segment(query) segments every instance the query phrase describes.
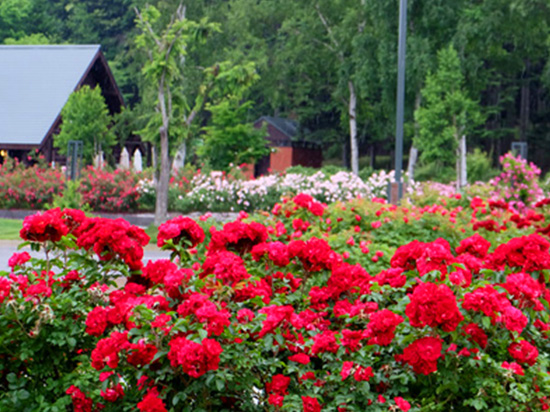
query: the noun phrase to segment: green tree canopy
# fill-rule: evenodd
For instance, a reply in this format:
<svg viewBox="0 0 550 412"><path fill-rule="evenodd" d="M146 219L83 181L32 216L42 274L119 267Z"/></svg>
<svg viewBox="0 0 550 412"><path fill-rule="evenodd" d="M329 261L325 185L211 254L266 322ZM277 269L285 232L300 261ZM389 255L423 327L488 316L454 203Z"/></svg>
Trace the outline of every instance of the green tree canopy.
<svg viewBox="0 0 550 412"><path fill-rule="evenodd" d="M83 142L83 156L84 162L90 164L96 154L101 151L106 152L116 143L115 138L109 127L112 121L106 104L99 87L91 88L86 85L79 90L71 94L61 113L62 119L61 130L59 134L54 137L54 145L62 155L67 155L67 145L70 140L79 140Z"/></svg>
<svg viewBox="0 0 550 412"><path fill-rule="evenodd" d="M465 90L463 76L458 55L455 49L451 46L441 50L438 54L438 69L433 73L428 74L425 87L422 91L423 105L414 113L418 123L419 131L415 144L420 151L420 159L424 162L436 163L441 167L452 166L456 159L455 153L461 136L472 132L483 120L478 103L469 98Z"/></svg>

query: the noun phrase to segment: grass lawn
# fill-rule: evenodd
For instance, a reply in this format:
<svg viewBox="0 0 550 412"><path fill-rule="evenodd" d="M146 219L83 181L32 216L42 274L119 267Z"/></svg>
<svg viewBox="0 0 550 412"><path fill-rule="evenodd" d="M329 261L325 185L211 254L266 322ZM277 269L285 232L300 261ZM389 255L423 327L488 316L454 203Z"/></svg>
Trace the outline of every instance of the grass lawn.
<svg viewBox="0 0 550 412"><path fill-rule="evenodd" d="M152 224L145 228L145 232L150 236L150 244L156 244L157 240L158 231L158 227L153 224Z"/></svg>
<svg viewBox="0 0 550 412"><path fill-rule="evenodd" d="M16 219L8 219L0 218L0 240L20 240L19 233L22 227L22 220Z"/></svg>

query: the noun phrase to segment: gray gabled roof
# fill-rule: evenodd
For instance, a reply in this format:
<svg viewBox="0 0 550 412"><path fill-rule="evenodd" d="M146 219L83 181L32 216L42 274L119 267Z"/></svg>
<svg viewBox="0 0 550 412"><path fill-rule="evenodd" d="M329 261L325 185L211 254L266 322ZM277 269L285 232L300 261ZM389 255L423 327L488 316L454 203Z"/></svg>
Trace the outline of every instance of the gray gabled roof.
<svg viewBox="0 0 550 412"><path fill-rule="evenodd" d="M257 122L264 120L269 123L290 138L297 136L299 123L291 119L285 118L267 116L263 116L256 121Z"/></svg>
<svg viewBox="0 0 550 412"><path fill-rule="evenodd" d="M77 87L93 62L100 49L99 45L59 45L54 46L0 46L0 144L40 145L59 115L69 96Z"/></svg>

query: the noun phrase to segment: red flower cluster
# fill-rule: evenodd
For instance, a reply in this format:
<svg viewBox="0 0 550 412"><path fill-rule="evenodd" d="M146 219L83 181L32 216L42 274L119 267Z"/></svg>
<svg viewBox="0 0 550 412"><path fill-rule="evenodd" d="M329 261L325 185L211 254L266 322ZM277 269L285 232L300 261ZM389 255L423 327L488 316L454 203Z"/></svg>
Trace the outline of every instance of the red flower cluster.
<svg viewBox="0 0 550 412"><path fill-rule="evenodd" d="M306 396L302 396L303 408L303 412L320 412L321 410L321 406L317 398L310 397Z"/></svg>
<svg viewBox="0 0 550 412"><path fill-rule="evenodd" d="M160 225L158 230L157 243L158 247L163 247L166 243L167 240L172 240L173 244L176 245L183 243L190 248L195 247L204 241L205 235L203 230L193 219L183 216L179 216Z"/></svg>
<svg viewBox="0 0 550 412"><path fill-rule="evenodd" d="M93 404L92 399L86 397L86 395L77 387L72 385L67 389L66 393L71 396L73 404L74 412L92 412Z"/></svg>
<svg viewBox="0 0 550 412"><path fill-rule="evenodd" d="M290 262L289 252L287 245L281 242L271 242L267 243L262 243L255 245L252 249L251 253L254 260L259 261L263 256L267 255L267 258L271 261L277 266L282 267L287 266Z"/></svg>
<svg viewBox="0 0 550 412"><path fill-rule="evenodd" d="M409 317L411 325L420 328L425 326L429 326L433 328L440 327L447 332L453 332L464 318L458 308L455 296L452 291L448 286L443 284L439 285L428 282L416 286L413 293L409 295L410 301L406 308L405 313Z"/></svg>
<svg viewBox="0 0 550 412"><path fill-rule="evenodd" d="M157 388L150 388L146 394L143 398L143 400L136 405L140 412L167 412L164 402L159 398L159 394Z"/></svg>
<svg viewBox="0 0 550 412"><path fill-rule="evenodd" d="M538 234L533 234L512 239L508 242L497 247L491 258L491 262L493 267L498 270L502 270L506 266L513 268L519 268L526 272L539 271L545 269L550 269L550 256L548 252L550 245L548 241Z"/></svg>
<svg viewBox="0 0 550 412"><path fill-rule="evenodd" d="M397 361L407 363L412 366L415 373L427 375L436 371L437 369L437 362L440 357L442 357L442 342L440 338L432 337L424 337L418 339L404 349L403 354L395 356Z"/></svg>
<svg viewBox="0 0 550 412"><path fill-rule="evenodd" d="M230 250L242 255L250 251L254 246L267 240L268 234L265 226L257 222L245 223L240 221L230 222L225 224L222 230L214 232L208 247L210 252L216 252L222 250Z"/></svg>
<svg viewBox="0 0 550 412"><path fill-rule="evenodd" d="M275 406L281 407L283 406L284 398L288 393L288 387L291 381L290 377L285 376L281 374L273 375L272 380L266 384L266 392L269 394L268 403Z"/></svg>
<svg viewBox="0 0 550 412"><path fill-rule="evenodd" d="M177 337L169 342L170 350L167 355L173 368L182 367L183 371L192 377L197 378L203 375L208 371L218 369L220 359L220 355L223 351L221 346L217 341L210 339L203 339L201 345L184 337Z"/></svg>
<svg viewBox="0 0 550 412"><path fill-rule="evenodd" d="M113 172L103 169L96 169L90 166L83 171L79 190L82 195L84 204L90 205L93 210L111 212L122 212L130 210L136 210L140 194L137 186L138 176L127 170L118 169Z"/></svg>
<svg viewBox="0 0 550 412"><path fill-rule="evenodd" d="M242 281L250 277L243 262L242 258L230 252L225 251L221 251L217 253L209 256L205 260L202 266L203 271L199 277L203 278L209 275L213 275L215 280L227 285L231 285Z"/></svg>
<svg viewBox="0 0 550 412"><path fill-rule="evenodd" d="M536 363L539 353L538 349L536 347L525 340L521 340L519 343L515 342L510 345L508 351L510 354L517 362L526 364L532 366Z"/></svg>
<svg viewBox="0 0 550 412"><path fill-rule="evenodd" d="M406 245L402 246L397 249L390 262L392 267L402 269L406 271L417 269L421 276L435 270L439 271L443 278L447 272L447 266L454 262L455 259L451 253L449 243L445 240L440 238L433 242L425 243L415 240Z"/></svg>
<svg viewBox="0 0 550 412"><path fill-rule="evenodd" d="M147 245L150 239L143 229L132 225L123 219L87 218L78 230L78 237L77 242L78 246L88 250L93 249L94 251L101 260L110 260L116 258L123 260L132 270L137 270L142 269L143 247Z"/></svg>
<svg viewBox="0 0 550 412"><path fill-rule="evenodd" d="M370 338L369 343L371 345L376 344L382 346L386 346L390 345L394 337L396 327L404 321L404 318L394 313L388 309L384 309L371 314L369 323L366 330L366 337Z"/></svg>
<svg viewBox="0 0 550 412"><path fill-rule="evenodd" d="M350 361L345 361L342 366L341 375L343 381L353 372L353 376L355 381L359 382L364 381L368 381L374 376L373 372L372 367L365 367L358 365L354 365L354 363Z"/></svg>
<svg viewBox="0 0 550 412"><path fill-rule="evenodd" d="M342 260L332 249L326 240L313 237L306 242L300 240L290 242L288 246L289 252L291 258L298 257L304 267L305 270L309 272L316 272L325 269L330 269Z"/></svg>
<svg viewBox="0 0 550 412"><path fill-rule="evenodd" d="M318 216L322 216L324 212L326 206L321 203L316 201L313 197L307 194L300 193L292 199L296 206L309 210L313 215Z"/></svg>
<svg viewBox="0 0 550 412"><path fill-rule="evenodd" d="M10 258L8 262L8 266L13 270L16 266L21 266L23 265L30 260L31 256L28 252L23 252L19 253L14 253Z"/></svg>
<svg viewBox="0 0 550 412"><path fill-rule="evenodd" d="M23 226L20 232L20 235L23 240L38 242L42 242L49 241L56 242L60 241L62 237L69 233L69 229L65 223L62 212L59 208L55 208L42 213L39 213L26 217L23 222Z"/></svg>

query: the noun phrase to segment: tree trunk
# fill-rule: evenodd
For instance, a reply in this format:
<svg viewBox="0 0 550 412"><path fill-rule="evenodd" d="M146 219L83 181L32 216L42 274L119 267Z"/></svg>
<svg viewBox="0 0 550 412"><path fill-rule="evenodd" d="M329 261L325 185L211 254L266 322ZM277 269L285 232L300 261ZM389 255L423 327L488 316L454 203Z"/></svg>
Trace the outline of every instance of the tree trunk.
<svg viewBox="0 0 550 412"><path fill-rule="evenodd" d="M409 154L409 158L407 172L409 181L414 181L414 171L416 164L418 156L418 149L414 145L415 138L419 135L419 125L415 118L414 125L414 135L413 142L410 149ZM420 108L421 102L421 92L419 89L416 94L415 101L415 112Z"/></svg>
<svg viewBox="0 0 550 412"><path fill-rule="evenodd" d="M165 90L164 81L165 79L163 75L159 83L158 97L161 115L162 117L162 125L159 130L160 138L160 170L159 179L157 185L156 197L155 216L154 222L157 226L163 223L167 219L168 201L168 191L170 175L169 143L168 134L169 117L166 109Z"/></svg>
<svg viewBox="0 0 550 412"><path fill-rule="evenodd" d="M359 170L359 158L357 136L356 106L357 102L357 98L354 87L353 82L349 81L348 84L349 92L350 96L349 101L349 114L350 132L351 164L352 173L358 176Z"/></svg>
<svg viewBox="0 0 550 412"><path fill-rule="evenodd" d="M457 192L459 192L461 188L461 153L460 155L461 149L460 144L458 144L456 150L456 179L455 188Z"/></svg>
<svg viewBox="0 0 550 412"><path fill-rule="evenodd" d="M409 158L407 172L408 180L409 182L414 180L414 171L418 155L418 149L412 145L409 152Z"/></svg>
<svg viewBox="0 0 550 412"><path fill-rule="evenodd" d="M370 148L370 167L373 171L375 167L375 160L376 162L375 153L375 148L373 143Z"/></svg>
<svg viewBox="0 0 550 412"><path fill-rule="evenodd" d="M461 163L460 168L461 169L460 184L461 188L465 187L467 184L467 159L466 136L462 134L460 141L460 149L461 155L460 159Z"/></svg>
<svg viewBox="0 0 550 412"><path fill-rule="evenodd" d="M457 127L457 122L456 115L453 115L452 120L453 127L454 131L454 137L456 145L456 149L455 153L456 157L455 161L456 165L456 179L455 186L457 193L460 189L461 177L461 152L460 137L460 133Z"/></svg>
<svg viewBox="0 0 550 412"><path fill-rule="evenodd" d="M170 174L169 147L167 128L161 127L160 130L160 158L160 173L157 185L156 199L155 216L154 222L157 226L163 223L167 218L168 202L168 193Z"/></svg>
<svg viewBox="0 0 550 412"><path fill-rule="evenodd" d="M185 166L186 154L186 141L183 141L178 148L177 152L173 160L172 165L172 173L176 173L180 170Z"/></svg>

